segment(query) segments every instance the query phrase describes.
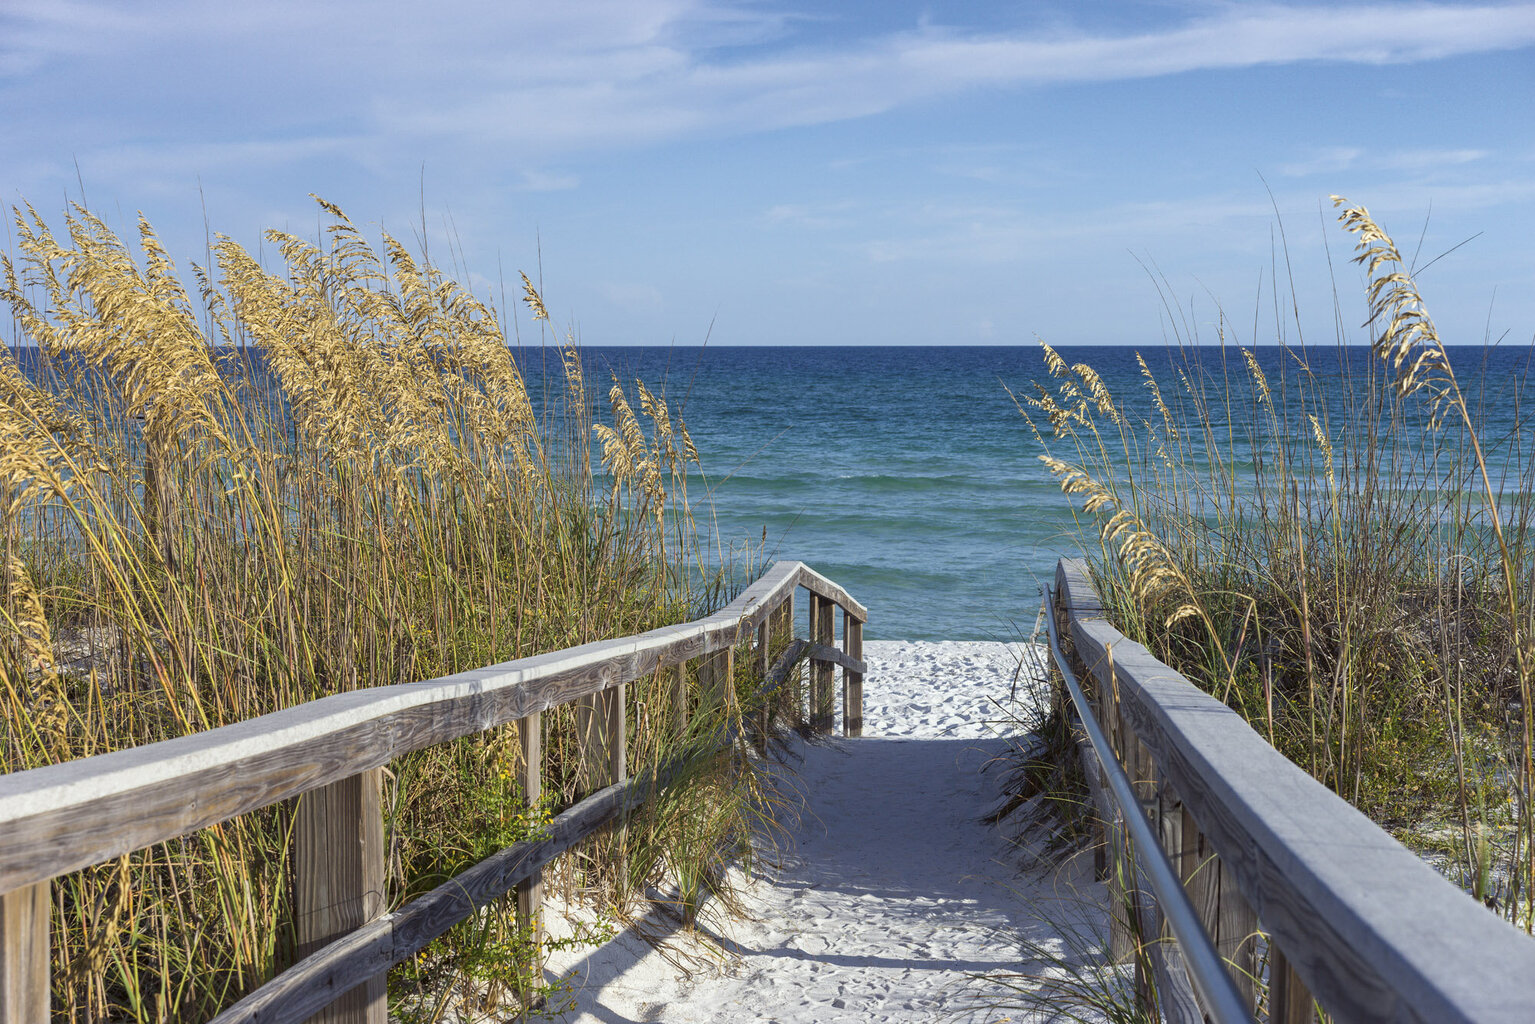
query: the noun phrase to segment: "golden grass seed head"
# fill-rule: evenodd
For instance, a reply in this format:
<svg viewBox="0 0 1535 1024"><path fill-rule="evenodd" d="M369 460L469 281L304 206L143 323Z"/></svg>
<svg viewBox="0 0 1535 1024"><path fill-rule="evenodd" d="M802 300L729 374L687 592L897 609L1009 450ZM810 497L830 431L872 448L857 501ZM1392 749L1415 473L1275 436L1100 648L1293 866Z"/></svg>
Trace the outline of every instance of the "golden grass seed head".
<svg viewBox="0 0 1535 1024"><path fill-rule="evenodd" d="M520 273L524 289L524 301L530 308L534 321L549 321L549 314L539 293L525 272Z"/></svg>

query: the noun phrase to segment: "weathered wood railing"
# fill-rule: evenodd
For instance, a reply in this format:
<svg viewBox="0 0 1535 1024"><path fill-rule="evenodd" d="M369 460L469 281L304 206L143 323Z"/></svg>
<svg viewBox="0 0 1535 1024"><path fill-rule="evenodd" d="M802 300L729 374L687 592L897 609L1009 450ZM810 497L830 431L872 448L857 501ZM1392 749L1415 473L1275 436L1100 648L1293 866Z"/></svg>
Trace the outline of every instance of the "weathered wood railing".
<svg viewBox="0 0 1535 1024"><path fill-rule="evenodd" d="M1112 627L1081 562L1063 559L1057 567L1054 621L1075 647L1066 657L1078 679L1091 681L1093 708L1203 925L1230 970L1248 1010L1258 1012L1262 982L1258 940L1267 937L1266 1019L1291 1024L1315 1020L1317 1007L1337 1022L1525 1022L1535 1019L1535 940L1490 913L1355 809L1276 751L1234 713ZM1120 963L1135 959L1142 988L1157 979L1168 1020L1199 1020L1203 1014L1184 979L1146 954L1167 946L1156 909L1137 891L1119 810L1108 802L1093 763L1083 758L1112 863L1104 865L1112 892L1110 951Z"/></svg>
<svg viewBox="0 0 1535 1024"><path fill-rule="evenodd" d="M732 677L737 648L750 649L764 678L796 685L800 658L810 661L810 721L824 732L833 726L832 667L844 670L844 728L848 735L861 735L864 608L841 588L799 562L779 563L724 609L704 619L420 682L344 693L219 729L101 756L0 776L0 1024L35 1024L49 1019L50 879L300 795L295 813L293 871L300 962L219 1015L217 1021L297 1022L323 1012L325 1020L385 1024L384 973L487 902L516 889L519 914L528 927L538 929L541 868L559 853L637 805L664 779L626 779L625 687L629 682L669 669L680 675L694 658L716 692ZM381 769L400 755L516 721L523 748L522 786L530 802L541 794L542 712L575 702L590 795L554 819L545 838L509 847L398 910L385 913ZM794 642L794 593L801 586L810 593L810 638ZM843 609L843 650L835 648L834 607Z"/></svg>

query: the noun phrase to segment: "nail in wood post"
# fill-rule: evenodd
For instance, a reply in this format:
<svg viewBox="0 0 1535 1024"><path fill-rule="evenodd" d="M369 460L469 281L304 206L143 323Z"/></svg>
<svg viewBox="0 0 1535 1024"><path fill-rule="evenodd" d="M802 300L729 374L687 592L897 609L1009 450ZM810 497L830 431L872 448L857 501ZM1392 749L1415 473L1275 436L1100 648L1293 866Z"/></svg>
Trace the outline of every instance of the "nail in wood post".
<svg viewBox="0 0 1535 1024"><path fill-rule="evenodd" d="M301 959L384 914L384 839L381 793L382 769L372 769L304 794L298 801L294 826L294 861L298 955ZM330 1024L387 1024L387 998L384 974L379 974L346 992L310 1020Z"/></svg>
<svg viewBox="0 0 1535 1024"><path fill-rule="evenodd" d="M863 674L844 668L843 681L844 736L857 737L862 736L863 722ZM844 609L844 649L847 656L861 661L863 657L863 623Z"/></svg>
<svg viewBox="0 0 1535 1024"><path fill-rule="evenodd" d="M1271 944L1269 948L1269 1021L1273 1024L1312 1024L1315 1018L1313 998L1280 949Z"/></svg>
<svg viewBox="0 0 1535 1024"><path fill-rule="evenodd" d="M811 685L813 728L816 733L827 734L833 732L835 713L832 685L833 666L830 662L811 660L812 685ZM834 603L823 597L812 595L812 642L829 647L835 646Z"/></svg>
<svg viewBox="0 0 1535 1024"><path fill-rule="evenodd" d="M45 881L0 894L0 1024L35 1024L50 1019L50 882Z"/></svg>
<svg viewBox="0 0 1535 1024"><path fill-rule="evenodd" d="M527 992L536 992L542 981L542 941L544 936L542 910L543 889L541 868L516 888L516 917L518 930L529 935L532 954ZM525 801L530 808L536 806L542 797L542 731L541 714L536 712L517 721L522 761L519 779Z"/></svg>

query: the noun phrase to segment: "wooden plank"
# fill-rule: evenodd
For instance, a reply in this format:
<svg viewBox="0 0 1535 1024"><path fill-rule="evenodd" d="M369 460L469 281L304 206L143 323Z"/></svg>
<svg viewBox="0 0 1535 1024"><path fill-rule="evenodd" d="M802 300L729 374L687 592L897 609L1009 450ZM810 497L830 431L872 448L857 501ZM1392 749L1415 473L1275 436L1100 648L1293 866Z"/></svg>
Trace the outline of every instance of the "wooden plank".
<svg viewBox="0 0 1535 1024"><path fill-rule="evenodd" d="M714 696L717 706L732 708L738 704L735 686L735 648L727 648L714 655L716 676L715 681L716 688Z"/></svg>
<svg viewBox="0 0 1535 1024"><path fill-rule="evenodd" d="M690 697L688 683L688 664L684 663L663 670L670 680L672 703L673 726L677 736L686 734L690 719Z"/></svg>
<svg viewBox="0 0 1535 1024"><path fill-rule="evenodd" d="M844 736L861 738L863 731L863 683L866 667L863 663L863 622L844 609L843 613L845 654L848 662L855 662L861 667L855 668L846 662L842 663L843 680Z"/></svg>
<svg viewBox="0 0 1535 1024"><path fill-rule="evenodd" d="M785 676L780 709L787 714L790 728L798 728L809 720L805 710L804 677L804 667L796 662ZM797 627L797 616L794 594L786 601L788 635L792 640ZM805 642L813 642L813 637Z"/></svg>
<svg viewBox="0 0 1535 1024"><path fill-rule="evenodd" d="M626 688L621 684L575 701L577 734L582 766L582 781L586 792L594 792L621 781L627 776L627 731L625 727L625 710Z"/></svg>
<svg viewBox="0 0 1535 1024"><path fill-rule="evenodd" d="M797 577L800 585L824 598L831 603L849 610L861 621L868 621L868 610L839 585L801 563L794 563L797 567Z"/></svg>
<svg viewBox="0 0 1535 1024"><path fill-rule="evenodd" d="M770 669L771 627L771 615L769 621L765 621L758 627L755 655L755 669L759 684L757 700L759 705L756 712L756 748L760 754L766 755L772 732L772 701L767 686Z"/></svg>
<svg viewBox="0 0 1535 1024"><path fill-rule="evenodd" d="M1248 904L1283 949L1302 981L1334 1018L1355 1021L1523 1021L1535 996L1535 942L1482 907L1338 797L1284 758L1235 714L1123 636L1101 617L1101 605L1079 564L1060 563L1056 580L1077 652L1091 671L1105 671L1111 652L1126 718L1154 753Z"/></svg>
<svg viewBox="0 0 1535 1024"><path fill-rule="evenodd" d="M1153 954L1159 1001L1166 1019L1171 1024L1204 1024L1204 1013L1188 973L1182 950L1160 912ZM1156 772L1157 782L1155 790L1156 816L1163 851L1181 880L1183 853L1183 811L1181 802L1172 786ZM1148 762L1153 773L1157 766Z"/></svg>
<svg viewBox="0 0 1535 1024"><path fill-rule="evenodd" d="M1102 770L1083 731L1078 726L1076 743L1080 763L1088 784L1091 805L1093 809L1092 827L1094 834L1094 877L1096 881L1106 881L1109 873L1108 839L1109 834L1105 824L1112 814L1109 797L1103 787Z"/></svg>
<svg viewBox="0 0 1535 1024"><path fill-rule="evenodd" d="M35 1024L50 1020L50 883L43 881L0 895L0 1024Z"/></svg>
<svg viewBox="0 0 1535 1024"><path fill-rule="evenodd" d="M1256 1009L1256 917L1231 878L1223 873L1221 863L1187 807L1182 807L1180 873L1197 915L1214 942L1248 1008Z"/></svg>
<svg viewBox="0 0 1535 1024"><path fill-rule="evenodd" d="M537 868L516 886L516 918L518 930L528 935L532 951L532 962L524 991L537 991L542 980L544 929L542 871ZM521 761L519 780L527 806L535 807L542 798L543 741L541 715L536 713L518 721L518 730Z"/></svg>
<svg viewBox="0 0 1535 1024"><path fill-rule="evenodd" d="M214 730L87 759L0 776L0 892L14 890L201 828L383 765L405 753L488 729L649 674L660 667L733 645L764 620L780 598L801 584L865 614L845 592L798 562L777 564L723 610L694 622L508 662L424 682L357 690Z"/></svg>
<svg viewBox="0 0 1535 1024"><path fill-rule="evenodd" d="M653 790L655 783L643 778L606 788L557 816L549 826L547 839L521 843L497 853L393 913L381 917L308 956L213 1019L213 1024L297 1024L360 981L412 956L453 925L531 877L556 856L640 802Z"/></svg>
<svg viewBox="0 0 1535 1024"><path fill-rule="evenodd" d="M828 672L835 666L840 666L845 670L865 674L867 670L867 664L861 659L854 659L837 647L819 643L807 643L804 654L810 659L825 662Z"/></svg>
<svg viewBox="0 0 1535 1024"><path fill-rule="evenodd" d="M810 724L816 734L828 734L833 730L834 710L832 690L832 664L816 655L823 649L834 648L834 604L813 592L810 597L810 638L814 648L810 664Z"/></svg>
<svg viewBox="0 0 1535 1024"><path fill-rule="evenodd" d="M1269 949L1269 1024L1312 1024L1315 1020L1313 999L1279 947L1271 945Z"/></svg>
<svg viewBox="0 0 1535 1024"><path fill-rule="evenodd" d="M1109 905L1109 954L1112 964L1135 963L1137 946L1133 928L1133 903L1135 887L1135 866L1129 849L1126 831L1121 822L1122 808L1110 807L1110 817L1104 821L1109 839L1107 893ZM1113 699L1113 690L1105 685L1099 709L1105 734L1123 766L1122 728L1117 706Z"/></svg>
<svg viewBox="0 0 1535 1024"><path fill-rule="evenodd" d="M1182 952L1176 941L1165 935L1151 944L1150 956L1156 987L1156 1001L1161 1010L1163 1018L1169 1024L1205 1024L1205 1015L1197 999Z"/></svg>
<svg viewBox="0 0 1535 1024"><path fill-rule="evenodd" d="M1215 862L1217 883L1216 927L1213 933L1218 953L1227 964L1238 989L1248 1004L1256 1006L1258 973L1258 920L1257 915L1224 861L1218 858Z"/></svg>
<svg viewBox="0 0 1535 1024"><path fill-rule="evenodd" d="M298 955L304 958L384 914L385 853L381 799L381 770L373 769L310 792L299 799L295 813L293 847L295 918ZM342 994L311 1019L329 1024L387 1024L387 996L383 974L375 974Z"/></svg>

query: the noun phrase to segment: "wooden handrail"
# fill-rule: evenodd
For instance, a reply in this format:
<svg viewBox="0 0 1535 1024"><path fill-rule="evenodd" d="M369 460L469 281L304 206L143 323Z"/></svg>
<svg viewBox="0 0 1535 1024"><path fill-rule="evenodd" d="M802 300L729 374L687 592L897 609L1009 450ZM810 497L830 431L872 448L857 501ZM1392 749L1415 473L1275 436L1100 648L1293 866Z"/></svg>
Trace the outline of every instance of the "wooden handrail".
<svg viewBox="0 0 1535 1024"><path fill-rule="evenodd" d="M1134 778L1155 791L1145 801L1162 819L1164 839L1185 859L1184 884L1206 896L1210 878L1231 879L1271 941L1270 1020L1310 1021L1312 998L1337 1021L1527 1022L1535 999L1535 941L1481 906L1329 789L1280 754L1239 716L1112 627L1081 561L1062 559L1057 568L1057 600L1080 665L1097 680L1097 714ZM1208 902L1212 925L1221 908Z"/></svg>
<svg viewBox="0 0 1535 1024"><path fill-rule="evenodd" d="M297 1020L343 993L338 983L363 981L354 971L407 955L480 903L517 885L520 912L536 931L540 865L647 794L655 780L623 780L623 686L659 670L704 656L712 673L728 673L734 647L754 636L765 657L770 627L792 633L793 593L804 586L816 601L843 607L851 654L832 648L820 634L793 650L858 680L858 708L849 703L844 715L850 736L861 723L861 628L868 611L839 586L799 562L778 563L721 611L695 621L420 682L353 691L194 735L0 777L0 1024L47 1017L47 884L52 878L323 787L334 808L305 827L318 830L295 841L316 850L358 845L358 836L377 829L377 770L399 755L517 721L530 759L522 780L529 793L538 792L540 713L579 700L592 716L588 740L608 751L610 785L557 817L550 839L503 851L394 915L382 916L377 893L348 878L320 879L310 899L323 907L351 906L360 917L299 964L300 975L280 977L242 1001L238 1019ZM339 1020L382 1021L382 987L374 985L365 997L349 996ZM382 851L365 841L364 868L381 870ZM312 870L334 869L321 855Z"/></svg>
<svg viewBox="0 0 1535 1024"><path fill-rule="evenodd" d="M799 562L779 563L722 611L693 622L539 655L417 683L392 685L343 693L217 729L126 750L0 776L0 893L64 874L288 798L384 764L406 753L486 730L644 676L658 669L734 645L762 620L781 597L800 585L829 598L864 620L868 612L842 589Z"/></svg>

